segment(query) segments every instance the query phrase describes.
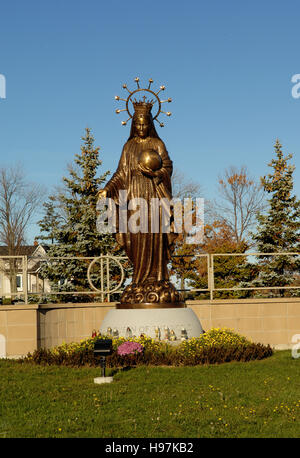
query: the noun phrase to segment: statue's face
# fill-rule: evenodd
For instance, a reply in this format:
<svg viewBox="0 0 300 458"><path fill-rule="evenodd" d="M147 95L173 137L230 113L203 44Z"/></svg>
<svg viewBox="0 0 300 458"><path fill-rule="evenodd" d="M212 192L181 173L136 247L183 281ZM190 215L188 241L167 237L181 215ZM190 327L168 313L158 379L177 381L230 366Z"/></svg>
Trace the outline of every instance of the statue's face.
<svg viewBox="0 0 300 458"><path fill-rule="evenodd" d="M145 117L144 116L140 116L136 119L135 124L135 130L137 134L140 138L144 138L147 137L149 130L149 123Z"/></svg>

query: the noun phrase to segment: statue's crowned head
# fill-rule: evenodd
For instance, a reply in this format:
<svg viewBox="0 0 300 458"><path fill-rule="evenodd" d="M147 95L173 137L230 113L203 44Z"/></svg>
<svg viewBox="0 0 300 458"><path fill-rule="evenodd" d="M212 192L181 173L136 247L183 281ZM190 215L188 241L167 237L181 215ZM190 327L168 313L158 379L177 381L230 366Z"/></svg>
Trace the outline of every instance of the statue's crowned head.
<svg viewBox="0 0 300 458"><path fill-rule="evenodd" d="M134 113L132 120L132 124L131 129L130 138L134 137L144 138L148 136L154 137L158 137L154 125L152 116L151 111L153 104L145 99L144 96L142 101L133 101Z"/></svg>
<svg viewBox="0 0 300 458"><path fill-rule="evenodd" d="M150 88L153 80L149 78L149 83L148 88L141 88L139 84L139 80L138 76L135 80L137 85L137 89L130 91L125 83L122 87L127 90L129 94L127 99L122 98L118 96L115 96L115 100L120 101L120 100L124 101L126 105L125 109L117 109L116 112L118 114L123 111L127 111L129 117L126 121L122 121L122 125L126 125L129 120L133 118L133 121L139 117L148 118L153 124L153 121L157 121L162 128L165 124L157 120L161 112L167 115L167 116L171 116L171 112L162 111L162 103L167 102L172 102L171 97L165 100L161 100L158 94L165 90L165 86L160 86L160 88L156 93ZM133 99L133 96L141 93L142 92L149 94L153 97L151 100L146 99L146 96L144 95L141 100ZM153 116L151 112L152 108L156 103L157 111ZM134 109L134 114L130 113L129 103L131 103Z"/></svg>

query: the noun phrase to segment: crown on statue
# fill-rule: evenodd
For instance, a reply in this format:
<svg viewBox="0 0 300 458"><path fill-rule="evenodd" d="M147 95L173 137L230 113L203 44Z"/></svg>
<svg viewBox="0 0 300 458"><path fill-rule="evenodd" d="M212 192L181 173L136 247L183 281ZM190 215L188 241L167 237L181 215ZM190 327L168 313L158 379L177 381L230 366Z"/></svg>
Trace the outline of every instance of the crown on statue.
<svg viewBox="0 0 300 458"><path fill-rule="evenodd" d="M137 115L149 115L153 106L153 101L148 101L145 96L144 96L142 101L137 101L136 99L132 102L134 109L134 110Z"/></svg>
<svg viewBox="0 0 300 458"><path fill-rule="evenodd" d="M133 117L129 109L129 102L133 104L134 112L138 115L149 115L153 106L157 101L158 105L157 112L154 117L153 115L153 120L157 120L162 128L165 125L157 119L160 113L164 113L168 116L171 116L171 112L164 112L161 108L161 104L165 102L172 102L171 98L164 100L160 100L158 95L160 92L165 90L165 86L160 86L160 89L156 92L152 91L150 88L153 81L152 79L149 79L149 83L148 88L141 88L139 84L139 79L138 77L134 80L137 85L137 89L133 91L129 90L126 84L123 84L123 88L129 92L129 96L125 99L115 95L115 100L121 100L126 102L126 109L117 109L116 112L118 114L123 111L127 111L129 117L126 121L122 121L122 125L126 125L129 120ZM154 99L148 100L144 94L141 100L132 99L133 95L143 91L149 93L154 97Z"/></svg>

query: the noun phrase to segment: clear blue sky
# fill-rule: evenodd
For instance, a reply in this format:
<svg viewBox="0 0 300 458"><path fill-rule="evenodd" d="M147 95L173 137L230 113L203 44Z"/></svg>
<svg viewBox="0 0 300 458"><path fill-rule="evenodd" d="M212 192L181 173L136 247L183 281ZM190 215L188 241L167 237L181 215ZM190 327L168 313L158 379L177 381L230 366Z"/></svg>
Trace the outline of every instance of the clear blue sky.
<svg viewBox="0 0 300 458"><path fill-rule="evenodd" d="M120 106L114 101L114 95L122 95L124 82L134 89L134 77L139 76L143 82L152 77L157 88L162 84L166 85L165 96L174 98L168 108L174 114L166 120L166 127L157 130L167 146L175 167L182 170L188 178L201 184L206 198L216 197L217 177L230 165L246 165L255 178L268 173L267 165L273 157L273 146L278 136L285 153L294 153L293 162L296 166L295 176L295 193L300 196L300 135L300 99L293 99L291 77L300 72L299 33L300 1L254 0L250 2L230 0L188 0L184 2L175 0L129 1L75 0L2 0L0 12L0 74L5 75L7 87L6 99L0 99L0 165L9 165L21 161L29 180L45 184L50 192L66 172L66 166L80 150L81 140L85 127L89 126L101 151L104 170L115 171L122 147L128 136L129 127L121 127L122 117L115 115L115 109Z"/></svg>

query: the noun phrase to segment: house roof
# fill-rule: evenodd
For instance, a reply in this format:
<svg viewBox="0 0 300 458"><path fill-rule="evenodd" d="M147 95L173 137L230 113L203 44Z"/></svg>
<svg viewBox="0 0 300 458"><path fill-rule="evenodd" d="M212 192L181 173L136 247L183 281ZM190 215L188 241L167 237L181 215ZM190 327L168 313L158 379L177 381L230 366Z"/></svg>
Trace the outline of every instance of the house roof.
<svg viewBox="0 0 300 458"><path fill-rule="evenodd" d="M35 251L38 247L40 245L24 245L19 248L17 253L16 256L32 256ZM9 256L8 246L0 246L0 256Z"/></svg>

